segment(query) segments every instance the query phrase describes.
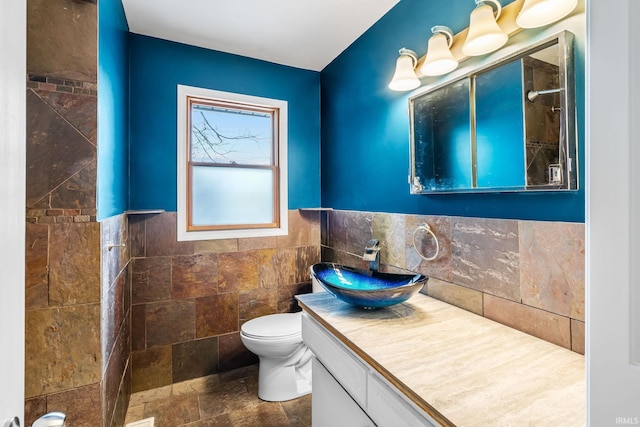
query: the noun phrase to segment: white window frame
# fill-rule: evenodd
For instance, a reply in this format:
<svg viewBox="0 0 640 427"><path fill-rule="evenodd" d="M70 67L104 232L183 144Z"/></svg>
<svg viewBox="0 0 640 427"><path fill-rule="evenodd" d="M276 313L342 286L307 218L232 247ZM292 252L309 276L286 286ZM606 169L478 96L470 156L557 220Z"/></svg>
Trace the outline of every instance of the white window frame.
<svg viewBox="0 0 640 427"><path fill-rule="evenodd" d="M287 174L288 118L287 101L241 94L181 85L177 85L177 182L178 186L177 191L177 241L187 241L278 236L288 234L288 183ZM278 120L279 131L278 152L279 186L279 210L280 222L278 227L213 230L188 230L187 205L189 196L187 184L188 166L187 157L188 153L190 129L186 129L189 123L188 116L188 101L190 97L227 101L262 106L268 108L275 108L279 109Z"/></svg>

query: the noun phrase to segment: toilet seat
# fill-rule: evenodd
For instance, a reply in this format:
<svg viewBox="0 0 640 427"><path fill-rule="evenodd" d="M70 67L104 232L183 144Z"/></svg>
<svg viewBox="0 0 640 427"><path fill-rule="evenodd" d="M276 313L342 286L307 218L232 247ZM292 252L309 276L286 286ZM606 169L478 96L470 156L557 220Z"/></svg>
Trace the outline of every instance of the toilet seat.
<svg viewBox="0 0 640 427"><path fill-rule="evenodd" d="M301 312L296 313L287 313L267 315L253 319L245 323L241 327L241 331L243 335L252 338L266 340L276 340L301 336Z"/></svg>

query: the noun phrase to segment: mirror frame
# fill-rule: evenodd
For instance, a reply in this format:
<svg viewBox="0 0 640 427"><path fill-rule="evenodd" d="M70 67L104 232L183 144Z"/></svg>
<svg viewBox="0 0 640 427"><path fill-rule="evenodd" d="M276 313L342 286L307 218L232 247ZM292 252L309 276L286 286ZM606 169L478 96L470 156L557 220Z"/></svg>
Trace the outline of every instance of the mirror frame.
<svg viewBox="0 0 640 427"><path fill-rule="evenodd" d="M429 88L409 98L410 142L410 172L409 181L411 194L483 193L498 192L526 192L573 191L578 190L578 174L576 120L575 81L573 45L574 35L568 31L563 31L546 37L518 50L507 56L496 60L474 69L460 76ZM523 187L482 187L429 189L423 187L416 175L415 158L416 147L414 123L415 119L414 103L417 99L463 80L468 80L471 84L476 76L554 45L558 45L559 61L559 84L564 89L560 94L560 105L561 111L559 147L564 147L565 161L561 163L562 184L556 185L527 185L527 167L523 164L524 183ZM475 174L477 169L475 152L476 144L475 101L473 92L469 94L470 114L470 122L472 167L472 185L477 185ZM526 131L523 126L523 145L527 143L525 139Z"/></svg>

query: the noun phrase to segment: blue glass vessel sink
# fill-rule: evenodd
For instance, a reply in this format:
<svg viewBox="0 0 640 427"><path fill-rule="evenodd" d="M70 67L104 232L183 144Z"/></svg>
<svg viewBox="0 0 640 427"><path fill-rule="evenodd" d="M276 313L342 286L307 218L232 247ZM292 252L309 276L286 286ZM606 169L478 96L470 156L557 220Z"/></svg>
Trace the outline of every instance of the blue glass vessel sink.
<svg viewBox="0 0 640 427"><path fill-rule="evenodd" d="M427 281L429 277L418 274L395 274L364 270L354 268L331 263L316 263L311 268L311 274L325 289L339 299L352 305L365 308L379 308L401 303L407 300L421 289Z"/></svg>

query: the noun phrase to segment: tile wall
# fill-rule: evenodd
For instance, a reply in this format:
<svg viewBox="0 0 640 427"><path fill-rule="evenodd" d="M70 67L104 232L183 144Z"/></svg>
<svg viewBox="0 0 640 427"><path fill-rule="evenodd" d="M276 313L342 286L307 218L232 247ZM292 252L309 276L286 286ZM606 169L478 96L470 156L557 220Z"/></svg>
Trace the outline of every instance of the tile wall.
<svg viewBox="0 0 640 427"><path fill-rule="evenodd" d="M115 216L101 222L101 327L102 381L101 385L102 397L102 418L104 427L123 426L131 391L131 304L130 255L128 233L128 218L125 214Z"/></svg>
<svg viewBox="0 0 640 427"><path fill-rule="evenodd" d="M585 253L584 224L570 223L394 214L348 211L330 211L323 214L322 260L367 268L360 258L368 239L375 238L381 241L381 270L419 272L430 277L424 293L569 349L584 355L585 305ZM434 261L424 261L413 246L414 231L422 223L428 223L438 238L440 253ZM427 257L435 253L435 245L431 236L421 230L415 233L416 248Z"/></svg>
<svg viewBox="0 0 640 427"><path fill-rule="evenodd" d="M56 410L67 413L69 419L89 425L101 425L100 403L101 361L100 332L100 225L96 220L95 182L96 160L96 100L95 83L29 74L27 95L26 280L26 335L25 340L26 360L25 391L27 424L47 412ZM74 88L90 88L87 93L74 93Z"/></svg>
<svg viewBox="0 0 640 427"><path fill-rule="evenodd" d="M257 316L298 310L293 295L310 292L309 266L320 260L320 224L318 212L293 210L289 212L289 235L281 237L184 242L178 242L176 238L176 214L171 212L154 215L132 215L129 221L129 234L132 260L130 270L132 297L132 391L137 392L233 369L258 362L256 356L245 349L240 340L240 325Z"/></svg>
<svg viewBox="0 0 640 427"><path fill-rule="evenodd" d="M126 219L123 215L100 223L96 221L97 91L97 4L69 0L28 0L27 5L27 127L26 246L25 422L28 426L37 418L50 411L66 412L69 426L122 426L130 391L130 345L128 251L117 247L108 252L105 243L126 240Z"/></svg>
<svg viewBox="0 0 640 427"><path fill-rule="evenodd" d="M129 253L127 246L117 246L127 240L127 219L123 214L100 223L96 221L96 97L95 84L30 74L27 86L27 145L26 280L26 419L28 423L47 412L60 411L67 413L70 422L97 425L104 419L104 426L119 425L124 418L130 386L129 358L130 354L130 282L128 273ZM108 244L116 245L108 251Z"/></svg>

